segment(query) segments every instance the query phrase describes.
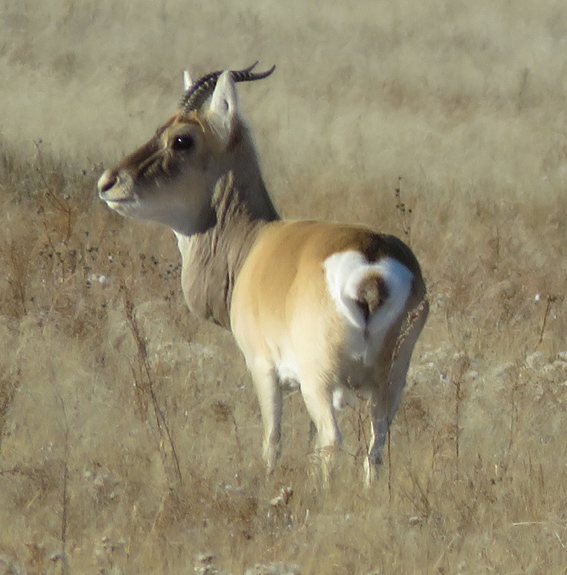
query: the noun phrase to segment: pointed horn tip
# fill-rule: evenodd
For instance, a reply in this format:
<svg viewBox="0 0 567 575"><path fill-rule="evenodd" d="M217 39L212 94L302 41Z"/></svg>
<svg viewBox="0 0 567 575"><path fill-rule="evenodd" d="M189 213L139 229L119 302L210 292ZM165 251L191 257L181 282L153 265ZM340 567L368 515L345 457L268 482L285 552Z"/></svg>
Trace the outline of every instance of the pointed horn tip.
<svg viewBox="0 0 567 575"><path fill-rule="evenodd" d="M218 71L203 76L192 84L185 92L179 104L179 108L182 114L186 115L192 110L200 108L200 107L214 88L219 77L223 74L223 71ZM275 64L268 70L264 72L251 72L260 63L257 61L250 66L242 70L234 71L226 70L225 72L229 72L235 81L250 81L263 79L271 75L277 66Z"/></svg>
<svg viewBox="0 0 567 575"><path fill-rule="evenodd" d="M271 68L266 71L261 73L261 74L263 77L267 77L271 75L275 70L276 69L276 65L274 63Z"/></svg>
<svg viewBox="0 0 567 575"><path fill-rule="evenodd" d="M251 66L245 69L236 71L231 71L232 78L237 82L248 81L260 80L266 78L272 74L276 67L274 64L270 69L263 72L253 72L252 69L256 66L258 61Z"/></svg>
<svg viewBox="0 0 567 575"><path fill-rule="evenodd" d="M276 67L275 63L272 67L267 70L263 72L256 72L257 75L264 77L266 77L272 74L276 68ZM250 70L252 70L258 63L258 61L257 60L251 68L250 66Z"/></svg>
<svg viewBox="0 0 567 575"><path fill-rule="evenodd" d="M247 68L241 71L243 72L250 72L258 65L259 61L257 59L252 65Z"/></svg>

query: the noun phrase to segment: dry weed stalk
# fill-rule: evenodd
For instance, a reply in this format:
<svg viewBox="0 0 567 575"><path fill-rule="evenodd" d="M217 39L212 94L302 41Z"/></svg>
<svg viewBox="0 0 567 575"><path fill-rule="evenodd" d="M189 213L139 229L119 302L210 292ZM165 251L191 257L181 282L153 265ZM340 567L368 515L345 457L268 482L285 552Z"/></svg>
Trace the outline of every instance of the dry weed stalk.
<svg viewBox="0 0 567 575"><path fill-rule="evenodd" d="M413 488L413 492L410 492L408 488L400 485L400 490L403 496L407 498L414 507L419 518L426 521L431 516L432 510L432 505L428 490L423 487L418 477L414 474L410 473L409 478Z"/></svg>
<svg viewBox="0 0 567 575"><path fill-rule="evenodd" d="M349 411L349 421L352 429L355 435L358 447L353 455L355 461L361 461L366 455L366 450L365 446L369 444L370 438L368 437L369 419L367 406L363 405L360 402L355 405L353 409ZM341 450L345 451L344 448Z"/></svg>
<svg viewBox="0 0 567 575"><path fill-rule="evenodd" d="M406 204L402 201L401 196L401 187L402 177L398 175L398 182L397 186L394 191L396 200L396 204L395 207L400 215L401 222L403 231L407 239L407 243L411 246L411 221L412 209L406 206Z"/></svg>
<svg viewBox="0 0 567 575"><path fill-rule="evenodd" d="M137 350L136 358L138 363L138 370L132 369L134 380L134 388L139 405L143 406L142 414L145 421L149 423L145 406L148 398L152 406L159 438L158 446L166 472L170 479L170 484L180 483L182 479L180 464L172 433L164 412L161 408L155 391L154 378L150 365L146 339L134 313L134 305L124 284L122 288L124 295L124 306L127 322L135 342ZM172 481L170 471L170 459L172 462L176 481Z"/></svg>
<svg viewBox="0 0 567 575"><path fill-rule="evenodd" d="M33 142L37 150L38 164L36 170L40 177L44 186L45 197L58 214L63 215L64 224L62 237L65 244L69 241L72 235L73 225L73 220L79 211L79 206L73 206L68 196L62 195L56 187L52 187L48 182L43 169L44 163L41 148L42 140L38 140Z"/></svg>
<svg viewBox="0 0 567 575"><path fill-rule="evenodd" d="M76 264L76 252L72 249L71 242L78 216L85 211L88 197L78 202L69 195L62 192L61 188L64 181L63 170L50 173L56 184L51 184L45 172L45 163L41 148L42 140L34 141L37 152L37 165L35 169L38 174L43 185L44 196L52 210L48 212L42 207L39 212L42 217L42 221L49 248L49 252L57 261L61 270L61 281L65 282L68 275L74 271Z"/></svg>
<svg viewBox="0 0 567 575"><path fill-rule="evenodd" d="M68 492L69 472L69 425L64 402L59 392L55 389L56 399L60 405L63 417L64 451L61 502L62 511L61 516L60 538L61 542L61 549L60 554L55 558L60 559L61 567L61 575L69 575L69 564L67 554L68 515L69 509L69 496Z"/></svg>
<svg viewBox="0 0 567 575"><path fill-rule="evenodd" d="M547 295L546 300L546 305L543 317L538 340L534 348L534 352L543 341L546 326L549 315L551 308L552 303L556 302L558 298L554 295Z"/></svg>
<svg viewBox="0 0 567 575"><path fill-rule="evenodd" d="M494 256L494 260L493 267L494 271L498 271L500 267L501 257L501 243L500 228L499 224L496 224L496 231L495 235L490 242L491 248L492 246Z"/></svg>
<svg viewBox="0 0 567 575"><path fill-rule="evenodd" d="M8 412L13 401L17 391L21 384L21 368L17 368L14 377L9 373L4 373L0 378L0 447L1 447L4 434L4 428L7 421Z"/></svg>
<svg viewBox="0 0 567 575"><path fill-rule="evenodd" d="M519 417L518 395L520 388L520 367L516 365L513 376L513 383L510 392L510 435L507 450L509 455L512 451L517 430L517 424Z"/></svg>
<svg viewBox="0 0 567 575"><path fill-rule="evenodd" d="M455 446L455 477L457 482L460 478L460 442L461 428L460 424L461 404L464 397L463 385L464 375L470 364L470 359L465 353L458 353L456 357L451 380L455 390L455 405L453 429Z"/></svg>
<svg viewBox="0 0 567 575"><path fill-rule="evenodd" d="M390 366L390 374L395 362L399 355L402 344L409 335L412 327L430 302L426 296L411 312L407 314L401 329L392 354L392 360ZM388 424L387 443L388 465L388 489L390 502L391 504L393 495L392 490L392 471L391 440L391 434L389 430L391 422L389 420ZM391 374L389 378L391 382Z"/></svg>
<svg viewBox="0 0 567 575"><path fill-rule="evenodd" d="M27 287L29 283L29 255L20 244L9 238L7 241L7 249L11 270L8 274L8 283L12 292L12 301L16 304L16 308L13 313L17 319L24 317L28 311L26 303L27 295Z"/></svg>

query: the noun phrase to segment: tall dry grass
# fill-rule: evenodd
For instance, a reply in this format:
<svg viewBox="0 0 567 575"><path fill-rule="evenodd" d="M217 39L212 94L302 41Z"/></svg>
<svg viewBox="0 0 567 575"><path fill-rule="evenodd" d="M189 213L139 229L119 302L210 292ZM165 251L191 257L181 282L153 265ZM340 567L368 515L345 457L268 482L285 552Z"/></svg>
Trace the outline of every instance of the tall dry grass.
<svg viewBox="0 0 567 575"><path fill-rule="evenodd" d="M0 2L0 262L0 568L6 573L174 573L223 571L236 575L274 562L271 572L312 574L503 573L565 573L567 536L565 484L567 387L565 284L567 146L565 142L567 10L560 3L516 2L314 2L137 2L60 0L44 4ZM388 462L376 487L365 493L358 470L369 427L364 405L340 415L345 442L332 490L319 490L309 455L307 415L297 394L286 398L283 461L274 477L266 481L260 460L260 417L245 366L228 333L192 318L181 301L177 247L171 233L157 226L121 220L97 202L93 185L104 166L142 142L176 105L184 66L202 73L210 68L245 65L257 59L279 67L270 81L241 89L242 105L254 131L270 189L283 215L361 221L409 240L422 264L431 293L432 313L417 350L404 400L393 427Z"/></svg>

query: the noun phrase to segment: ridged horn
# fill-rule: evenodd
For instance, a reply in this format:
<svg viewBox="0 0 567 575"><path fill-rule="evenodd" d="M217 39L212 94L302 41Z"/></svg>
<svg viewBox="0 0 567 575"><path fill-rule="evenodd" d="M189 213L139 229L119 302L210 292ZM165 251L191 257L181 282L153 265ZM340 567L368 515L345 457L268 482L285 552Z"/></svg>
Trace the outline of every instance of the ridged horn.
<svg viewBox="0 0 567 575"><path fill-rule="evenodd" d="M218 79L225 70L221 70L203 76L192 85L184 94L180 102L179 107L180 111L183 116L187 116L192 110L198 110L212 93L216 85ZM234 71L230 71L233 81L238 82L261 80L271 75L275 69L275 65L267 71L259 73L252 72L258 63L257 60L254 64L242 70Z"/></svg>

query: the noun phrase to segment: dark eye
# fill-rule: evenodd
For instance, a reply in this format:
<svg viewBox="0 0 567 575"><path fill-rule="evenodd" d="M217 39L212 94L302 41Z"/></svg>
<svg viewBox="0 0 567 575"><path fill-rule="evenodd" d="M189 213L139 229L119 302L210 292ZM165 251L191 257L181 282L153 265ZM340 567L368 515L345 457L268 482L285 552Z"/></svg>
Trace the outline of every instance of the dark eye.
<svg viewBox="0 0 567 575"><path fill-rule="evenodd" d="M172 147L175 150L187 150L191 149L194 145L194 139L189 135L182 135L178 136L173 140Z"/></svg>

